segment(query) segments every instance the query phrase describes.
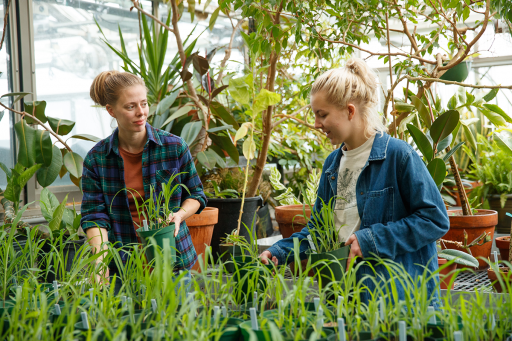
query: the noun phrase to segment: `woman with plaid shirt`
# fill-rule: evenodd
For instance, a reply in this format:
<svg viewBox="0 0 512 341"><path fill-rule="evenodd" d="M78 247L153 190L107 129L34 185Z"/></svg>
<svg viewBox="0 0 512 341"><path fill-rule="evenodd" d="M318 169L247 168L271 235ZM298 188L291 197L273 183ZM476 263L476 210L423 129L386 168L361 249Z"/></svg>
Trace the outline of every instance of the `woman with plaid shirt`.
<svg viewBox="0 0 512 341"><path fill-rule="evenodd" d="M131 192L147 200L150 192L150 186L154 186L158 194L161 190L161 183L166 183L173 174L180 174L173 180L186 186L188 191L179 186L173 195L169 207L176 207L174 214L169 217L169 221L173 222L178 226L175 230L177 257L176 270L190 269L198 259L185 220L195 213L199 214L206 205L207 201L202 184L197 174L191 154L183 139L164 131L154 128L146 122L149 112L145 82L140 78L127 72L107 71L98 75L91 86L90 95L94 102L105 107L107 111L117 122L118 127L111 135L94 146L85 157L82 181L83 197L81 208L82 218L80 223L96 253L107 248L102 242L108 241L116 247L121 248L130 244L139 243L134 223L141 226ZM114 273L118 273L115 263L111 262L103 275L106 279ZM121 252L123 262L127 261L127 253ZM125 191L127 187L136 191ZM104 255L97 262L103 262Z"/></svg>

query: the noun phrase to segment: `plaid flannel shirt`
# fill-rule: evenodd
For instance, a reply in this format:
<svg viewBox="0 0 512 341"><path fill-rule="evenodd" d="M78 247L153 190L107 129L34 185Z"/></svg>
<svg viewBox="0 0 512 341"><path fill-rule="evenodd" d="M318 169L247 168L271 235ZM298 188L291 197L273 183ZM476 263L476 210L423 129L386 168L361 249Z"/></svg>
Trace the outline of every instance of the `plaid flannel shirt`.
<svg viewBox="0 0 512 341"><path fill-rule="evenodd" d="M130 212L124 177L124 163L118 148L118 128L111 135L94 146L89 152L84 160L82 181L83 197L81 208L81 225L84 231L97 225L108 230L109 242L119 248L129 244L138 243L133 221ZM181 173L175 180L188 188L190 194L180 186L174 193L169 206L177 212L185 200L191 198L200 201L200 207L196 214L200 213L206 205L207 201L202 184L195 168L193 160L187 145L182 138L155 128L146 122L146 129L148 137L142 156L142 168L145 199L147 201L150 191L150 185L155 186L157 196L161 189L161 183L167 183L172 174ZM176 238L177 260L176 269L190 269L197 262L197 254L193 245L188 227L183 220ZM127 253L121 252L123 262L127 261ZM109 267L115 268L113 261Z"/></svg>

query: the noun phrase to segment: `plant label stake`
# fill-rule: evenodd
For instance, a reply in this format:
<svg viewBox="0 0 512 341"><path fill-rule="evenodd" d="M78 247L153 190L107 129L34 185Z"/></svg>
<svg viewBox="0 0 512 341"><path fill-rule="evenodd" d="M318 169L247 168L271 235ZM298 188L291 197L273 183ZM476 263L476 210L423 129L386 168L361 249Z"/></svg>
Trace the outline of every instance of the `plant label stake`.
<svg viewBox="0 0 512 341"><path fill-rule="evenodd" d="M318 310L320 306L320 299L319 297L315 297L314 300L315 311L318 312Z"/></svg>
<svg viewBox="0 0 512 341"><path fill-rule="evenodd" d="M126 309L126 307L127 297L123 295L122 297L121 295L122 309L124 312Z"/></svg>
<svg viewBox="0 0 512 341"><path fill-rule="evenodd" d="M342 318L342 308L343 300L344 300L343 296L338 296L337 302L338 310L337 308L338 312L338 318Z"/></svg>
<svg viewBox="0 0 512 341"><path fill-rule="evenodd" d="M220 308L219 306L214 306L214 321L217 322L219 318L219 314Z"/></svg>
<svg viewBox="0 0 512 341"><path fill-rule="evenodd" d="M61 310L59 305L57 304L55 304L54 307L54 314L58 316L62 315L61 314Z"/></svg>
<svg viewBox="0 0 512 341"><path fill-rule="evenodd" d="M317 253L314 243L313 243L311 235L308 235L307 237L310 247L312 251L312 253Z"/></svg>
<svg viewBox="0 0 512 341"><path fill-rule="evenodd" d="M146 289L145 285L141 285L141 291L143 300L144 299L146 295Z"/></svg>
<svg viewBox="0 0 512 341"><path fill-rule="evenodd" d="M429 306L427 309L427 314L430 315L429 322L427 323L433 324L437 324L436 316L435 314L435 310L433 306Z"/></svg>
<svg viewBox="0 0 512 341"><path fill-rule="evenodd" d="M151 304L153 313L156 314L157 310L157 304L156 299L151 299Z"/></svg>
<svg viewBox="0 0 512 341"><path fill-rule="evenodd" d="M94 296L94 289L92 288L90 289L89 290L91 304L93 304L97 303Z"/></svg>
<svg viewBox="0 0 512 341"><path fill-rule="evenodd" d="M320 306L317 313L317 329L320 330L323 328L324 321L323 316L323 310Z"/></svg>
<svg viewBox="0 0 512 341"><path fill-rule="evenodd" d="M454 331L453 335L454 337L454 341L463 341L463 336L462 331Z"/></svg>
<svg viewBox="0 0 512 341"><path fill-rule="evenodd" d="M256 309L254 308L250 308L249 311L250 311L251 325L251 326L253 330L259 330L257 319Z"/></svg>
<svg viewBox="0 0 512 341"><path fill-rule="evenodd" d="M283 316L284 312L284 301L282 300L281 299L279 303L278 310L279 316Z"/></svg>
<svg viewBox="0 0 512 341"><path fill-rule="evenodd" d="M147 220L143 220L143 231L149 231L148 224L147 225Z"/></svg>
<svg viewBox="0 0 512 341"><path fill-rule="evenodd" d="M494 261L496 265L497 267L498 265L498 255L497 251L493 251Z"/></svg>
<svg viewBox="0 0 512 341"><path fill-rule="evenodd" d="M57 281L53 281L54 295L58 300L59 293L58 290L58 283Z"/></svg>
<svg viewBox="0 0 512 341"><path fill-rule="evenodd" d="M82 327L85 329L89 329L88 317L86 312L81 312L82 323Z"/></svg>
<svg viewBox="0 0 512 341"><path fill-rule="evenodd" d="M406 341L407 337L406 330L406 325L405 321L400 321L398 322L399 334L399 341Z"/></svg>
<svg viewBox="0 0 512 341"><path fill-rule="evenodd" d="M343 318L339 318L337 319L338 329L339 341L346 341L345 332L345 323Z"/></svg>
<svg viewBox="0 0 512 341"><path fill-rule="evenodd" d="M493 330L494 332L496 325L496 323L494 314L492 314L491 317L491 330Z"/></svg>
<svg viewBox="0 0 512 341"><path fill-rule="evenodd" d="M385 315L385 305L383 297L380 297L379 300L379 309L380 317L381 321L384 321Z"/></svg>
<svg viewBox="0 0 512 341"><path fill-rule="evenodd" d="M224 318L227 318L227 308L224 306L222 306L221 311L222 309L222 314Z"/></svg>
<svg viewBox="0 0 512 341"><path fill-rule="evenodd" d="M16 289L16 301L21 301L22 295L22 287L18 285Z"/></svg>
<svg viewBox="0 0 512 341"><path fill-rule="evenodd" d="M258 310L258 306L257 302L258 296L256 290L253 294L253 306L256 310L257 312Z"/></svg>
<svg viewBox="0 0 512 341"><path fill-rule="evenodd" d="M17 279L14 277L13 276L12 283L13 281L13 286L17 287L18 286Z"/></svg>

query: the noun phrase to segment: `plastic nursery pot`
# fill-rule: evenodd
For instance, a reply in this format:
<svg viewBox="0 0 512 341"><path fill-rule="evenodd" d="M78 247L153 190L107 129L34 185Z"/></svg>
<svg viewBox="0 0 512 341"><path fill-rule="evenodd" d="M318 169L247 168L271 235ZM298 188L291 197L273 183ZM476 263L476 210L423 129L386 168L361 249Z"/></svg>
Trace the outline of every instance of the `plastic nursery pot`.
<svg viewBox="0 0 512 341"><path fill-rule="evenodd" d="M498 279L498 277L496 273L493 268L489 268L487 271L488 277L497 293L502 293L504 290L501 285ZM500 276L504 282L508 280L508 281L512 283L512 277L510 273L510 271L508 267L501 267L499 268Z"/></svg>
<svg viewBox="0 0 512 341"><path fill-rule="evenodd" d="M134 312L133 316L133 320L131 320L131 316L130 316L129 312L127 313L121 317L121 321L128 321L126 322L131 323L135 326L138 326L138 329L143 330L148 329L149 326L150 328L150 321L151 321L153 317L151 312L145 311L137 311L139 312Z"/></svg>
<svg viewBox="0 0 512 341"><path fill-rule="evenodd" d="M475 215L471 216L464 216L461 210L449 210L448 214L450 222L450 230L444 235L443 239L459 242L464 242L464 231L466 231L468 235L468 243L473 241L485 232L490 235L492 241L494 235L495 227L498 221L498 216L496 211L479 209ZM470 248L472 255L478 259L480 269L486 269L488 265L485 260L490 257L492 242L488 242L482 245L476 245ZM466 252L465 250L452 245L446 245L451 248ZM442 242L441 247L445 248Z"/></svg>
<svg viewBox="0 0 512 341"><path fill-rule="evenodd" d="M323 328L320 333L320 337L314 340L321 341L327 341L329 336L334 335L336 334L333 330ZM306 341L310 339L310 337L313 333L316 330L312 327L308 327L303 333L303 338L299 338L298 340L302 341ZM283 338L287 341L291 341L296 340L296 335L290 335L290 337L287 337Z"/></svg>
<svg viewBox="0 0 512 341"><path fill-rule="evenodd" d="M154 259L156 252L154 248L154 244L149 243L152 236L155 240L157 246L163 249L165 244L164 245L164 241L167 240L166 244L170 247L172 259L174 263L176 260L176 249L174 233L175 228L175 224L171 223L170 225L159 229L155 229L147 231L143 231L142 227L136 230L136 231L139 236L144 247L149 246L146 250L146 256L148 263Z"/></svg>
<svg viewBox="0 0 512 341"><path fill-rule="evenodd" d="M308 221L302 217L300 217L304 215L304 210L307 217L309 219L311 215L311 209L309 205L304 206L302 205L287 205L283 206L277 206L275 209L275 218L278 223L280 231L284 239L290 237L293 233L301 231L303 227L305 227Z"/></svg>
<svg viewBox="0 0 512 341"><path fill-rule="evenodd" d="M251 329L254 334L255 334L256 338L256 340L261 341L270 341L272 340L270 330L267 324L263 324L259 326L261 328L258 330L252 330L252 328L251 321L246 321L239 325L240 326L242 338L240 340L246 341L250 341L251 337ZM283 332L282 329L281 332Z"/></svg>
<svg viewBox="0 0 512 341"><path fill-rule="evenodd" d="M449 81L462 82L468 77L470 68L471 68L470 63L466 62L462 62L457 65L446 71L440 78L440 79ZM445 66L448 63L444 63Z"/></svg>
<svg viewBox="0 0 512 341"><path fill-rule="evenodd" d="M62 241L65 245L54 245L52 246L48 240L41 248L41 255L49 254L56 249L62 251L65 264L65 271L67 272L71 271L76 254L85 242L86 238L81 236L79 240L64 239ZM59 264L55 265L55 261L42 256L40 266L41 269L46 269L46 271L42 273L43 281L47 283L52 283L56 280L60 281L62 278L62 271L61 267L64 264Z"/></svg>
<svg viewBox="0 0 512 341"><path fill-rule="evenodd" d="M452 278L455 274L454 272L457 268L457 263L454 263L441 270L440 271L439 275L440 279L440 285L441 289L453 289L455 283L450 284L450 282ZM442 258L438 258L438 266L440 267L448 262L447 261L447 260Z"/></svg>
<svg viewBox="0 0 512 341"><path fill-rule="evenodd" d="M267 282L264 276L270 272L266 269L261 267L259 268L255 265L251 266L247 266L240 269L237 275L237 287L241 281L241 293L247 296L247 301L252 303L253 297L253 292L255 291L260 292L265 290L267 286ZM257 283L250 288L249 283L251 282L255 282L257 279Z"/></svg>
<svg viewBox="0 0 512 341"><path fill-rule="evenodd" d="M501 260L505 260L505 261L509 259L509 258L510 236L504 236L500 237L497 237L495 241L496 245L500 252Z"/></svg>
<svg viewBox="0 0 512 341"><path fill-rule="evenodd" d="M82 321L75 323L75 330L76 330L81 332L78 337L79 340L86 340L86 334L89 330L85 328L84 329ZM111 339L113 335L109 337L105 331L106 330L101 330L98 335L99 336L95 339L98 341L107 341ZM132 328L129 324L125 324L122 331L126 333L126 339L129 340L132 338ZM95 328L90 328L93 334L96 332Z"/></svg>
<svg viewBox="0 0 512 341"><path fill-rule="evenodd" d="M430 334L430 337L434 339L445 339L447 332L446 330L447 328L444 323L440 322L439 322L435 324L428 323L427 326L427 332L431 333ZM459 315L457 319L458 320L457 329L458 330L462 330L463 326L462 319Z"/></svg>
<svg viewBox="0 0 512 341"><path fill-rule="evenodd" d="M240 337L241 333L239 325L246 321L236 318L228 318L226 323L223 327L220 338L219 337L218 341L238 341ZM215 328L213 317L210 322L212 328ZM203 321L201 319L198 321L199 325L202 325ZM211 340L215 340L215 337L212 337ZM223 321L220 322L223 323Z"/></svg>
<svg viewBox="0 0 512 341"><path fill-rule="evenodd" d="M341 280L346 269L346 260L348 257L350 250L350 246L345 246L336 250L327 252L319 253L313 253L309 250L307 253L311 261L311 264L314 264L320 261L326 261L326 263L318 264L314 266L315 272L319 272L321 277L322 283L324 287L328 284L333 281L341 281Z"/></svg>

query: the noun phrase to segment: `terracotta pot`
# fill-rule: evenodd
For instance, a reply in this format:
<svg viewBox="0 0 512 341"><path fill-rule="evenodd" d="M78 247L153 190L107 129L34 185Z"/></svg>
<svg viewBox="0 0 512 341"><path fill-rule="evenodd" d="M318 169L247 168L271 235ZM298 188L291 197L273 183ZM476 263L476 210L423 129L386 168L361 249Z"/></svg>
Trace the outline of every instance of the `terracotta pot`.
<svg viewBox="0 0 512 341"><path fill-rule="evenodd" d="M510 236L503 236L501 237L497 237L496 240L496 247L500 250L501 260L508 260L509 256L510 238Z"/></svg>
<svg viewBox="0 0 512 341"><path fill-rule="evenodd" d="M455 275L454 271L455 271L457 267L457 263L454 263L449 266L441 270L439 274L440 278L440 285L441 289L447 289L453 276ZM439 267L447 263L447 260L442 258L438 258L438 263ZM449 287L449 289L453 289L455 283L451 283L453 284Z"/></svg>
<svg viewBox="0 0 512 341"><path fill-rule="evenodd" d="M485 232L489 234L493 240L495 228L498 221L497 211L488 210L477 210L477 214L470 216L463 216L461 210L449 210L448 214L450 222L450 229L442 239L460 242L464 242L464 231L466 231L468 235L468 243L470 243ZM472 255L478 259L480 269L484 269L488 266L485 260L490 257L492 246L492 242L488 242L482 245L476 245L470 248ZM453 245L446 245L450 248L456 249L462 251L466 251ZM445 247L442 242L441 244L444 249ZM483 259L478 258L483 256Z"/></svg>
<svg viewBox="0 0 512 341"><path fill-rule="evenodd" d="M298 232L307 224L307 220L297 215L303 215L303 205L287 205L285 206L279 206L275 208L275 218L279 225L279 228L283 238L289 238L293 233ZM305 208L305 212L309 220L311 214L311 210L308 204Z"/></svg>
<svg viewBox="0 0 512 341"><path fill-rule="evenodd" d="M458 187L456 186L447 186L448 192L449 195L453 197L456 202L455 206L461 206L461 203L458 191ZM475 188L483 185L484 184L479 181L471 181L470 183L471 187L465 187L465 190L467 197Z"/></svg>
<svg viewBox="0 0 512 341"><path fill-rule="evenodd" d="M491 282L493 286L493 287L497 293L501 293L503 292L503 288L502 288L500 283L498 280L497 275L493 269L489 268L487 271L488 277ZM512 280L508 272L509 272L509 268L507 267L502 267L500 268L499 268L502 279L512 281Z"/></svg>
<svg viewBox="0 0 512 341"><path fill-rule="evenodd" d="M211 207L207 207L199 214L195 214L185 220L189 229L193 244L198 256L203 258L204 261L206 247L210 246L214 227L214 225L218 223L218 216L219 212L218 208ZM199 270L199 262L196 262L192 269Z"/></svg>

